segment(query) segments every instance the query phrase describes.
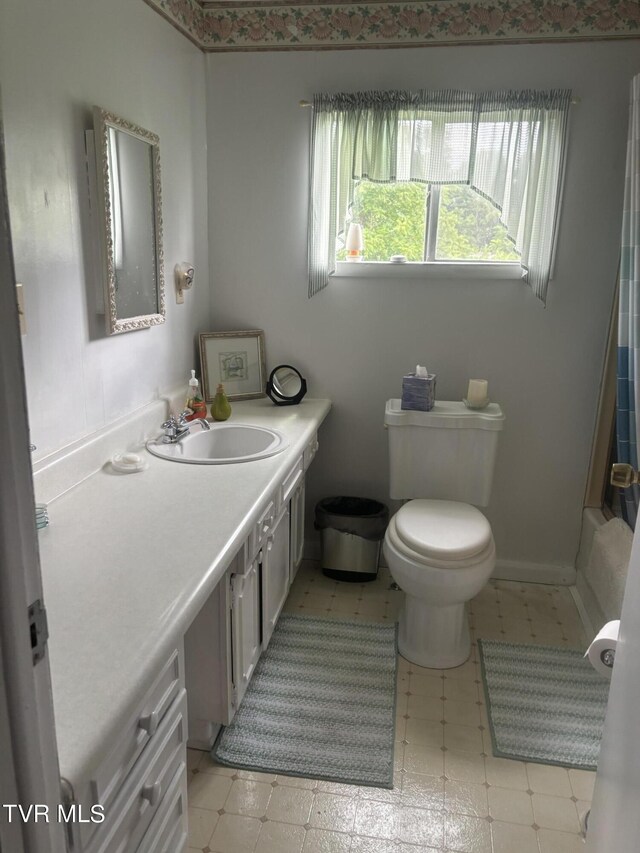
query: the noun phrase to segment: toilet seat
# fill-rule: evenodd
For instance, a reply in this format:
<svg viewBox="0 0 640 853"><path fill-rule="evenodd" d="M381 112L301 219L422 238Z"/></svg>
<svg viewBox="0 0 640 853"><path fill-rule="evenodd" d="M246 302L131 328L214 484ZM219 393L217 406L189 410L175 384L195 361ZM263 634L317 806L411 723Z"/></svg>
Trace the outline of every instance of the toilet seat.
<svg viewBox="0 0 640 853"><path fill-rule="evenodd" d="M489 522L481 512L471 505L459 502L434 500L412 500L403 506L392 519L388 529L388 537L394 548L413 562L438 568L456 569L472 566L487 559L495 549Z"/></svg>

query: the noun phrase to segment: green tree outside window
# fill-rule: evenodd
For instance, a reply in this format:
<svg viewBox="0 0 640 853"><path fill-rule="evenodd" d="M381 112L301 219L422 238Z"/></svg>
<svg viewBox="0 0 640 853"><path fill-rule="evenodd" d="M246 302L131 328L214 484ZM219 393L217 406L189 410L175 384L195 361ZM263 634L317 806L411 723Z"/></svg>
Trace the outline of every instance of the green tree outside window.
<svg viewBox="0 0 640 853"><path fill-rule="evenodd" d="M425 257L425 242L427 230L427 203L429 188L423 184L406 182L390 183L376 183L362 180L356 189L352 218L363 226L365 244L364 261L388 261L392 255L402 254L410 261L423 261ZM486 261L519 261L519 256L500 221L498 209L469 187L462 185L444 185L439 190L439 210L435 254L435 260ZM344 249L337 254L337 260L344 260Z"/></svg>

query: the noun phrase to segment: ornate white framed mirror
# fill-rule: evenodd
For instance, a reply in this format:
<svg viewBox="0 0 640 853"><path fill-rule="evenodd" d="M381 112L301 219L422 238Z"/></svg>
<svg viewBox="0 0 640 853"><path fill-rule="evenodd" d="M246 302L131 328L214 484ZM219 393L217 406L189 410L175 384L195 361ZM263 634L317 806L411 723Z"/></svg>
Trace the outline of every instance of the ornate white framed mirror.
<svg viewBox="0 0 640 853"><path fill-rule="evenodd" d="M115 334L150 327L165 322L164 270L159 139L157 135L99 107L93 107L94 141L96 157L96 198L102 260L105 309L107 334Z"/></svg>

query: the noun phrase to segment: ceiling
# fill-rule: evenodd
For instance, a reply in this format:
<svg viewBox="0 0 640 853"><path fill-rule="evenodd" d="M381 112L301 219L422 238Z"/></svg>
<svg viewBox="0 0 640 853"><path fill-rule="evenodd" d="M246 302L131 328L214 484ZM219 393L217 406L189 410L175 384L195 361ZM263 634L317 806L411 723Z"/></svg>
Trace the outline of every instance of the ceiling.
<svg viewBox="0 0 640 853"><path fill-rule="evenodd" d="M418 2L389 3L385 0L366 0L362 3L327 0L320 4L312 0L176 0L143 0L204 51L305 50L497 43L539 42L601 39L640 38L640 0L430 0Z"/></svg>

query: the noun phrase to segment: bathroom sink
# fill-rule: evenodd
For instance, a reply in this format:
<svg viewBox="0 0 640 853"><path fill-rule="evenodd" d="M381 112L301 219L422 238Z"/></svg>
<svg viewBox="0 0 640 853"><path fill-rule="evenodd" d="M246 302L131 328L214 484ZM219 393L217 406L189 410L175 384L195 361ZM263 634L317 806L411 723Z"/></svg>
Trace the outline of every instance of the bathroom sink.
<svg viewBox="0 0 640 853"><path fill-rule="evenodd" d="M154 455L172 461L195 464L228 464L252 461L269 457L281 452L288 446L288 440L278 431L270 428L238 423L228 424L212 424L210 430L202 430L198 424L193 427L194 431L176 443L164 444L161 438L148 441L145 447Z"/></svg>

